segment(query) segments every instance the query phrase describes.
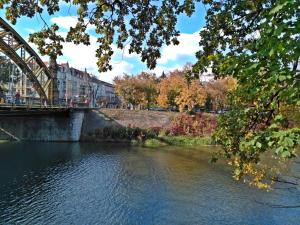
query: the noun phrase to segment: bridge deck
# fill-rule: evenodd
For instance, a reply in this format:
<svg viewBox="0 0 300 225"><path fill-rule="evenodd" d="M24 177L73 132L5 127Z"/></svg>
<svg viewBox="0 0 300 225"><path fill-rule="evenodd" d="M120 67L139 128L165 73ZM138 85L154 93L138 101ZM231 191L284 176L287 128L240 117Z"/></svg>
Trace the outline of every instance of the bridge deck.
<svg viewBox="0 0 300 225"><path fill-rule="evenodd" d="M32 106L24 105L4 105L0 104L0 116L34 116L50 114L54 114L58 116L61 115L68 115L70 111L85 111L92 110L92 108L82 107L78 107L74 108L57 106L52 106L46 107L38 105L30 105Z"/></svg>

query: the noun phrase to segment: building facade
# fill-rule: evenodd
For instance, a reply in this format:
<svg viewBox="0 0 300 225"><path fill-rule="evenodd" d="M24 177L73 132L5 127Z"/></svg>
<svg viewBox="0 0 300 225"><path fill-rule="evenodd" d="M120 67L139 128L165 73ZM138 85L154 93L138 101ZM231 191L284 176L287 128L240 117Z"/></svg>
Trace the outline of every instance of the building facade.
<svg viewBox="0 0 300 225"><path fill-rule="evenodd" d="M59 64L58 67L57 77L59 96L59 101L61 105L67 105L75 103L85 105L89 105L89 107L115 107L117 104L117 100L114 87L112 84L102 81L93 76L86 71L82 71L69 66L68 62L63 64Z"/></svg>

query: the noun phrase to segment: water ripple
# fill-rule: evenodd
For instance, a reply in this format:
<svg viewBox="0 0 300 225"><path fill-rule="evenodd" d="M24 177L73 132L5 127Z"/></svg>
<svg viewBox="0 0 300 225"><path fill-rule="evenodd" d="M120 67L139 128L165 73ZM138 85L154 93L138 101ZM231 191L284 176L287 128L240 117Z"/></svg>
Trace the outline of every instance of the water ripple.
<svg viewBox="0 0 300 225"><path fill-rule="evenodd" d="M244 184L238 183L232 179L228 170L222 163L214 165L208 163L209 155L205 149L184 151L174 149L150 150L112 146L44 143L40 144L31 143L23 145L24 150L20 151L20 146L7 144L1 147L0 158L0 224L147 224L273 224L299 224L300 209L276 209L257 203L257 199L264 202L291 204L300 201L299 189L295 188L291 190L282 188L268 193L251 188ZM298 166L295 170L300 171Z"/></svg>

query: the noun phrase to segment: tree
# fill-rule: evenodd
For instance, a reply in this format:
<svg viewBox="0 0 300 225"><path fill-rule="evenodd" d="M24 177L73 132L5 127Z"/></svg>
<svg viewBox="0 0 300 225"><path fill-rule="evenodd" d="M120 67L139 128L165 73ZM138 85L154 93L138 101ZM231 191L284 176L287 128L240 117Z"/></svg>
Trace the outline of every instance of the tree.
<svg viewBox="0 0 300 225"><path fill-rule="evenodd" d="M187 85L176 98L175 101L178 105L179 107L179 109L182 113L186 107L189 112L190 112L197 106L203 106L205 102L206 96L205 89L200 85L198 80L194 80L188 85L187 83Z"/></svg>
<svg viewBox="0 0 300 225"><path fill-rule="evenodd" d="M190 111L196 106L200 106L204 105L205 97L205 91L203 87L202 87L197 79L193 79L193 77L189 77L187 80L187 72L190 72L192 67L192 66L188 64L181 70L175 70L169 73L165 78L160 81L159 86L159 94L157 98L157 102L159 106L163 107L167 107L178 108L182 111L186 110Z"/></svg>
<svg viewBox="0 0 300 225"><path fill-rule="evenodd" d="M178 104L176 103L176 99L180 94L183 90L183 89L187 87L186 82L184 78L184 74L182 71L176 70L168 74L168 76L159 83L159 94L157 98L157 102L159 106L164 107L178 107Z"/></svg>
<svg viewBox="0 0 300 225"><path fill-rule="evenodd" d="M127 104L131 104L133 107L134 108L140 104L142 96L141 97L141 92L137 83L135 77L125 74L121 79L121 77L117 77L114 79L115 89L117 94L121 97L123 102Z"/></svg>
<svg viewBox="0 0 300 225"><path fill-rule="evenodd" d="M216 110L227 108L229 103L228 101L228 97L229 93L236 89L236 80L232 78L228 77L227 78L214 80L206 82L204 85L207 96L207 106L209 107L210 104L211 108L211 109Z"/></svg>
<svg viewBox="0 0 300 225"><path fill-rule="evenodd" d="M135 109L138 105L141 108L149 108L150 106L155 104L157 95L157 80L155 74L147 73L143 72L135 76L126 75L122 78L118 77L114 79L115 87L116 91L119 96L122 97L123 102L127 104L131 104Z"/></svg>
<svg viewBox="0 0 300 225"><path fill-rule="evenodd" d="M142 73L136 76L136 82L139 87L140 93L142 97L141 96L141 101L140 103L142 107L149 109L152 104L153 106L156 102L157 92L158 92L157 88L157 84L158 82L156 78L156 75L152 73L148 73L142 72Z"/></svg>
<svg viewBox="0 0 300 225"><path fill-rule="evenodd" d="M268 153L280 158L290 158L296 155L296 148L300 141L300 128L290 126L282 111L282 107L300 107L300 72L298 67L300 52L300 23L299 14L300 0L290 0L232 1L228 0L224 1L207 0L203 1L208 5L205 28L200 32L201 38L200 45L204 48L197 53L198 61L194 68L203 72L209 67L214 68L214 73L221 77L229 75L238 80L238 85L230 99L230 112L220 117L219 124L215 138L223 147L226 157L232 160L236 178L255 175L256 185L262 185L264 176L257 177L257 173L248 172L259 162L263 153Z"/></svg>
<svg viewBox="0 0 300 225"><path fill-rule="evenodd" d="M58 33L58 28L56 24L50 27L46 27L37 33L38 38L45 35L57 48L56 52L59 53L60 45L65 41L77 44L82 43L88 45L90 36L87 32L88 25L94 26L99 46L96 52L98 66L100 73L111 69L110 60L112 56L113 52L111 45L115 39L118 48L123 49L125 45L129 43L129 53L135 53L140 54L143 62L146 62L149 68L154 68L156 64L156 60L160 57L160 48L165 44L178 44L178 38L179 32L176 28L177 18L179 15L184 13L190 17L195 10L195 3L201 0L186 0L182 1L176 0L164 0L160 2L153 0L146 1L142 0L127 1L115 0L106 1L102 0L97 1L93 0L86 1L80 0L64 0L60 1L56 0L52 1L39 0L35 1L29 0L0 1L0 8L6 10L6 18L14 24L15 24L20 17L25 16L32 18L37 15L41 17L46 10L49 15L53 15L60 11L60 3L66 3L77 10L77 23L74 27L70 27L66 38L62 38ZM44 49L48 49L50 42L37 41L33 40L38 46L39 50ZM46 55L51 54L51 52L44 51Z"/></svg>

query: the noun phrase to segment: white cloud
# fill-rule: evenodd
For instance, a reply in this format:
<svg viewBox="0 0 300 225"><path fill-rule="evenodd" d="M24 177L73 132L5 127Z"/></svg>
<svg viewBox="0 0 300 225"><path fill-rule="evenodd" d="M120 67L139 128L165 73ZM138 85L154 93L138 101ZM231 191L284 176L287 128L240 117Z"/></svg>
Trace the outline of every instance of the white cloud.
<svg viewBox="0 0 300 225"><path fill-rule="evenodd" d="M91 34L90 39L90 45L86 46L82 44L78 45L75 45L71 43L64 43L63 56L58 58L58 62L69 62L70 66L83 70L86 68L88 72L98 76L102 80L109 82L112 82L113 78L117 76L121 76L125 73L132 74L133 71L138 72L136 68L146 68L139 63L141 59L137 53L129 54L129 44L125 46L125 50L118 49L114 43L112 46L114 53L112 57L111 64L113 68L112 71L101 73L98 72L97 61L95 54L97 47L98 49L97 38ZM186 58L190 58L193 60L195 54L199 49L199 42L200 40L199 31L192 34L182 33L179 37L180 44L177 46L172 45L163 47L161 51L162 55L160 59L158 59L157 66L154 70L145 70L148 71L153 72L160 76L163 71L166 73L175 69L181 69L186 62L187 64ZM60 17L51 18L51 23L57 23L62 29L68 29L76 24L77 20L76 17L68 16L64 16ZM66 32L59 32L64 37L66 36ZM94 26L88 26L88 29L92 29ZM46 62L46 57L42 57ZM129 63L129 59L132 63ZM185 58L183 61L182 58Z"/></svg>
<svg viewBox="0 0 300 225"><path fill-rule="evenodd" d="M98 78L101 80L112 83L114 78L118 76L123 76L125 72L126 73L129 74L133 73L131 72L134 66L125 61L120 61L122 62L113 62L112 64L113 68L112 71L110 71L102 73L99 74Z"/></svg>
<svg viewBox="0 0 300 225"><path fill-rule="evenodd" d="M95 52L98 47L97 38L91 35L90 40L91 45L87 46L82 44L78 45L71 43L65 43L63 47L63 57L59 57L59 62L64 62L68 61L70 66L82 70L87 69L88 72L97 76L102 80L109 82L113 81L114 77L122 75L125 73L130 73L134 66L123 60L120 60L118 56L121 52L116 51L112 57L111 65L113 67L111 71L100 73L99 74L97 64L97 59L95 55ZM62 33L60 34L64 36L66 34Z"/></svg>
<svg viewBox="0 0 300 225"><path fill-rule="evenodd" d="M78 21L76 16L63 16L59 17L54 17L49 20L53 23L55 23L60 27L66 29L70 29L70 27L75 27L76 23L77 25L77 21ZM90 30L95 28L95 26L90 24L87 26L87 30ZM87 21L86 22L87 24Z"/></svg>
<svg viewBox="0 0 300 225"><path fill-rule="evenodd" d="M163 72L166 74L169 72L176 70L176 69L181 70L183 67L183 65L177 64L170 67L171 66L164 66L160 65L156 66L157 67L152 70L147 70L147 72L155 73L157 76L157 77L161 76Z"/></svg>
<svg viewBox="0 0 300 225"><path fill-rule="evenodd" d="M164 46L162 49L161 54L161 58L157 61L159 65L164 65L170 62L173 62L179 59L180 57L185 56L194 56L195 54L199 49L199 43L200 39L199 32L196 32L191 34L183 33L178 37L178 39L180 43L179 45L174 45Z"/></svg>

